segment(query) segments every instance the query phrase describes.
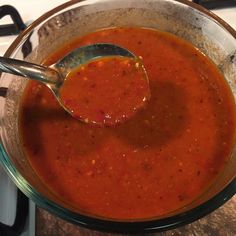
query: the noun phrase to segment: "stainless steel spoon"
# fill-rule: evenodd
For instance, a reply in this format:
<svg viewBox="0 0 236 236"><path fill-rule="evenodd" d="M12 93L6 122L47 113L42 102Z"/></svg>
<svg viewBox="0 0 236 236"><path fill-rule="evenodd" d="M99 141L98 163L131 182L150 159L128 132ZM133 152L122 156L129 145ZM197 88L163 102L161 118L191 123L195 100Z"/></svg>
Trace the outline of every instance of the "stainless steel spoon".
<svg viewBox="0 0 236 236"><path fill-rule="evenodd" d="M73 51L68 54L63 58L56 63L49 67L44 66L31 63L19 60L1 57L0 58L0 71L24 77L30 79L36 80L43 83L51 90L62 107L72 115L72 111L61 102L59 91L62 86L65 79L69 72L76 68L93 60L103 57L117 56L121 57L125 57L135 59L136 57L135 55L126 49L112 44L93 44L87 46L81 47ZM85 122L85 118L81 118L79 119Z"/></svg>

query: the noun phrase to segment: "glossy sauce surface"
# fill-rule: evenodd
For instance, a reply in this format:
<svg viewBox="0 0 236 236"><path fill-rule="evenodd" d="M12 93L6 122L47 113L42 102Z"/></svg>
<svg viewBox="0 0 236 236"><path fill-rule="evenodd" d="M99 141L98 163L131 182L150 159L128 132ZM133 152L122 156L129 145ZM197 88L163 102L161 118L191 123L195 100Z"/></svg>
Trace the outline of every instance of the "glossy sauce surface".
<svg viewBox="0 0 236 236"><path fill-rule="evenodd" d="M133 28L121 28L119 29L107 29L92 33L67 44L46 60L45 64L50 65L73 48L88 44L99 42L105 42L117 44L128 49L135 54L142 57L150 82L151 98L146 108L124 123L116 127L99 128L79 122L62 110L48 89L35 82L30 82L22 99L20 125L23 147L33 167L45 183L56 193L76 209L100 216L119 219L132 219L152 217L166 214L184 206L192 201L206 190L227 162L233 145L235 129L235 105L230 91L223 78L212 63L196 49L186 42L171 35L154 30Z"/></svg>

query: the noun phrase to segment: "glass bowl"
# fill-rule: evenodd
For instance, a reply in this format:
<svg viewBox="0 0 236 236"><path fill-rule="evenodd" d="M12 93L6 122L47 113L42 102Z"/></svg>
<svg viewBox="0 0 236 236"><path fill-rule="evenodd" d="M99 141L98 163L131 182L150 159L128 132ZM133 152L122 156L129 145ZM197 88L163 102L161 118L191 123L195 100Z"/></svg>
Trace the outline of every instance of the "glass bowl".
<svg viewBox="0 0 236 236"><path fill-rule="evenodd" d="M184 0L175 1L171 0L99 0L95 1L89 0L70 1L48 12L31 24L24 32L20 34L7 51L5 56L13 58L22 59L36 63L40 63L52 52L72 38L81 35L103 28L121 26L133 26L151 28L172 33L190 42L210 58L220 69L228 83L235 97L236 93L236 32L228 25L214 14L195 4ZM42 182L34 171L23 153L20 142L18 126L19 103L26 84L27 80L10 75L2 73L0 81L1 101L0 105L1 125L1 135L0 160L6 171L20 189L39 206L61 217L70 222L92 229L111 232L134 233L161 231L177 227L191 222L202 217L220 206L236 193L236 144L232 152L232 156L228 164L209 189L191 203L182 208L161 217L154 217L150 219L130 220L123 221L103 218L91 215L85 212L78 212L57 196Z"/></svg>

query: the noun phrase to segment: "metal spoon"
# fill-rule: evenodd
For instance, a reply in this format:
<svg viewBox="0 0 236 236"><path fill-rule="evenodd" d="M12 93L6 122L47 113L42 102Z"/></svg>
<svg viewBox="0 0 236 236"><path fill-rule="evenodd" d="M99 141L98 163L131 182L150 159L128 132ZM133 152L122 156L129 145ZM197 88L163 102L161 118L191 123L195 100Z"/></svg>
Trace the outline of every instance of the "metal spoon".
<svg viewBox="0 0 236 236"><path fill-rule="evenodd" d="M74 69L93 60L104 57L109 57L114 56L125 57L135 59L136 57L135 55L126 49L112 44L91 44L93 45L84 46L77 49L73 51L68 54L63 58L56 63L49 67L44 66L31 63L19 60L1 57L0 58L0 71L24 77L30 79L36 80L43 83L51 90L62 107L68 112L72 115L72 111L65 106L61 100L59 95L59 91L62 86L65 79L68 73ZM86 122L87 122L84 117L79 119Z"/></svg>

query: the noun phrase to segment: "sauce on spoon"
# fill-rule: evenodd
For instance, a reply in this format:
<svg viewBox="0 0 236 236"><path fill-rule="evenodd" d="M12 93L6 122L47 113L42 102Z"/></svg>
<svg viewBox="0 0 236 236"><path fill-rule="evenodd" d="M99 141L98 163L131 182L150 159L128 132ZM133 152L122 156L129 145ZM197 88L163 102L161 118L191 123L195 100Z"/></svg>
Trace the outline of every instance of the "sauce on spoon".
<svg viewBox="0 0 236 236"><path fill-rule="evenodd" d="M123 121L134 115L139 108L143 107L150 96L148 78L145 70L140 60L132 53L126 49L113 44L102 43L98 43L76 48L67 54L55 63L48 67L19 60L0 57L0 71L38 81L45 84L54 95L61 106L74 117L86 123L109 126L114 125ZM81 93L80 90L80 85L82 89Z"/></svg>
<svg viewBox="0 0 236 236"><path fill-rule="evenodd" d="M76 118L81 119L88 123L92 123L102 126L110 126L121 123L130 118L139 110L145 106L150 97L150 91L146 73L140 61L137 59L115 56L117 57L110 57L94 60L70 72L67 76L62 87L59 91L60 99L65 107L70 110L71 114Z"/></svg>

